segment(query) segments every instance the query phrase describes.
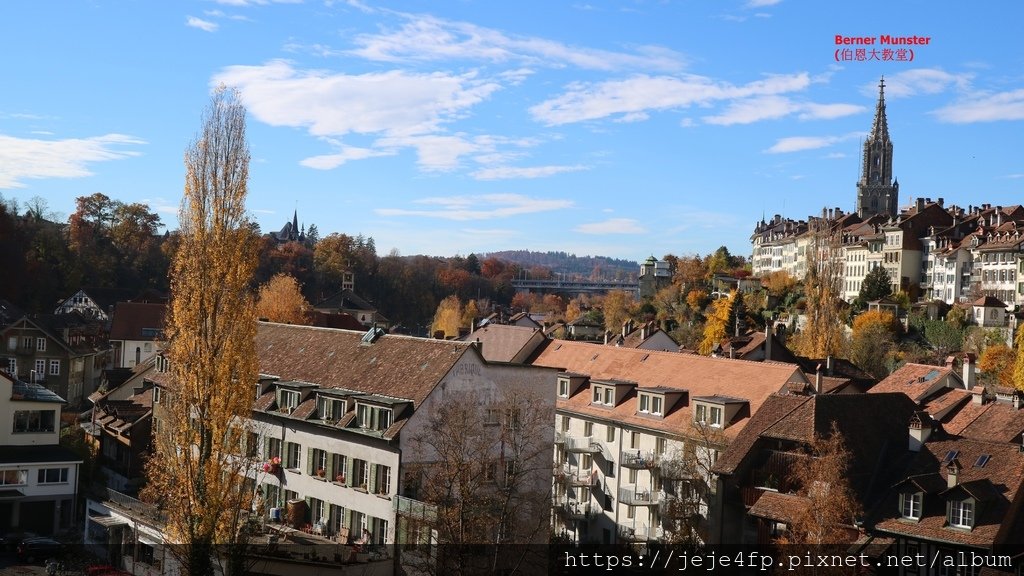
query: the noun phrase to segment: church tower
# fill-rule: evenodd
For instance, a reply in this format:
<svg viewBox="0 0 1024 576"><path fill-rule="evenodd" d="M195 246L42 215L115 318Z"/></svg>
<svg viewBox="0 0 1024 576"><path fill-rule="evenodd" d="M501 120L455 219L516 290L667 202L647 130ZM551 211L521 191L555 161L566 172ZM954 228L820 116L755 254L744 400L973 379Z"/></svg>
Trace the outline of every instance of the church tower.
<svg viewBox="0 0 1024 576"><path fill-rule="evenodd" d="M857 185L857 214L863 219L878 214L887 214L895 216L898 212L898 182L893 180L892 169L893 145L889 137L884 100L884 76L879 83L879 95L874 119L871 131L863 145L863 155L860 179Z"/></svg>

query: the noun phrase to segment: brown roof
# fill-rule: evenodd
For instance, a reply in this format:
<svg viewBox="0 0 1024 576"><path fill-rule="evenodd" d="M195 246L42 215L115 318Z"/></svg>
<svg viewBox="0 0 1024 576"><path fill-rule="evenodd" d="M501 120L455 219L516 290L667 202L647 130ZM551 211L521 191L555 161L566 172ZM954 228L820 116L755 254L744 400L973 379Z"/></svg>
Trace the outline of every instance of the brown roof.
<svg viewBox="0 0 1024 576"><path fill-rule="evenodd" d="M479 342L482 348L480 353L489 361L507 362L521 361L532 352L544 339L543 332L536 328L513 325L488 324L470 333L464 340L473 343Z"/></svg>
<svg viewBox="0 0 1024 576"><path fill-rule="evenodd" d="M971 303L971 306L991 308L1005 308L1008 306L999 299L992 296L984 296Z"/></svg>
<svg viewBox="0 0 1024 576"><path fill-rule="evenodd" d="M896 392L903 392L917 403L924 400L926 392L935 385L936 381L954 373L950 368L946 367L912 363L907 363L870 389L869 393Z"/></svg>
<svg viewBox="0 0 1024 576"><path fill-rule="evenodd" d="M308 316L309 320L308 324L312 326L330 328L353 330L364 330L367 328L350 314L338 312L330 313L317 310L312 310Z"/></svg>
<svg viewBox="0 0 1024 576"><path fill-rule="evenodd" d="M942 482L930 482L934 489L944 489L937 493L925 493L922 516L917 522L900 519L898 499L899 491L893 490L886 502L882 520L876 524L876 529L895 534L902 534L916 538L985 547L1005 543L1015 518L1010 512L1024 478L1024 458L1015 444L982 441L960 438L926 443L913 461L908 476L929 475L941 475ZM947 471L943 461L951 452L956 452L956 459L961 465L957 479L963 489L982 496L985 502L976 509L975 525L971 530L947 527L944 499L953 492L944 488L948 483ZM975 464L983 454L990 456L982 468ZM1016 541L1021 535L1011 535Z"/></svg>
<svg viewBox="0 0 1024 576"><path fill-rule="evenodd" d="M386 334L381 336L371 345L361 345L364 332L260 322L256 339L260 373L276 375L283 380L311 382L325 388L339 388L409 400L417 407L464 354L471 349L470 343L428 339Z"/></svg>
<svg viewBox="0 0 1024 576"><path fill-rule="evenodd" d="M762 432L808 401L810 397L788 394L773 394L766 399L726 450L721 454L712 471L717 474L733 474L759 438Z"/></svg>
<svg viewBox="0 0 1024 576"><path fill-rule="evenodd" d="M640 389L662 387L687 390L690 397L719 395L743 398L749 401L749 412L742 412L722 431L726 438L734 438L767 397L785 387L788 382L803 379L802 373L796 365L771 362L754 362L639 349L603 346L573 341L550 340L530 363L538 366L553 367L587 375L593 380L621 379L636 382ZM628 424L680 434L689 427L693 419L693 403L688 401L667 413L663 419L637 415L636 396L633 392L614 409L591 405L590 390L584 389L568 399L558 399L557 408L601 418L617 420Z"/></svg>
<svg viewBox="0 0 1024 576"><path fill-rule="evenodd" d="M764 491L747 513L752 516L792 524L808 511L811 505L810 501L806 498L792 494L785 494L772 491Z"/></svg>
<svg viewBox="0 0 1024 576"><path fill-rule="evenodd" d="M990 402L982 406L977 406L983 409L978 415L956 433L970 439L998 442L1011 442L1020 443L1021 435L1024 431L1024 411L1014 408L1011 404L1000 402Z"/></svg>
<svg viewBox="0 0 1024 576"><path fill-rule="evenodd" d="M161 303L118 302L115 306L111 320L110 340L157 340L160 331L164 328L165 305ZM158 333L143 333L144 329L154 330Z"/></svg>

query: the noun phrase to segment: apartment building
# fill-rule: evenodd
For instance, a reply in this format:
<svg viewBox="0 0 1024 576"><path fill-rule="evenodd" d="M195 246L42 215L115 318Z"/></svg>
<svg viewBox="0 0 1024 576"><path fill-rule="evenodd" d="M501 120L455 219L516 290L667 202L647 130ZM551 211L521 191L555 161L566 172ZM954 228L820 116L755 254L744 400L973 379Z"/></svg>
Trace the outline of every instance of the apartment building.
<svg viewBox="0 0 1024 576"><path fill-rule="evenodd" d="M667 352L593 345L577 342L554 340L547 342L532 361L535 366L559 367L556 411L555 482L553 491L556 531L575 541L608 544L674 540L718 541L715 522L716 488L710 471L721 452L730 444L768 395L788 387L803 388L811 384L796 364L750 362Z"/></svg>
<svg viewBox="0 0 1024 576"><path fill-rule="evenodd" d="M73 527L78 489L78 474L82 459L59 444L61 407L66 402L53 392L38 384L23 381L4 371L0 371L0 426L0 497L0 533L27 532L48 535Z"/></svg>

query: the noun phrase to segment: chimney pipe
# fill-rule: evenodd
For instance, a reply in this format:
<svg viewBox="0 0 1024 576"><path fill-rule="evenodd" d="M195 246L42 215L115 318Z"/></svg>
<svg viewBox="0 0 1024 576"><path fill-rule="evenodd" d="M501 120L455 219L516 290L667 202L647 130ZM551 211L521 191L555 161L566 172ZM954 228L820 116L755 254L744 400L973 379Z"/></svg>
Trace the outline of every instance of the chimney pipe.
<svg viewBox="0 0 1024 576"><path fill-rule="evenodd" d="M952 488L958 484L958 474L961 468L960 464L955 457L946 467L947 473L947 487Z"/></svg>
<svg viewBox="0 0 1024 576"><path fill-rule="evenodd" d="M975 354L969 352L964 354L962 373L962 377L965 387L969 390L973 388L975 384L975 361L976 357Z"/></svg>
<svg viewBox="0 0 1024 576"><path fill-rule="evenodd" d="M822 381L823 377L821 364L819 364L816 371L815 378L815 394L822 394Z"/></svg>
<svg viewBox="0 0 1024 576"><path fill-rule="evenodd" d="M829 376L833 376L834 364L834 358L830 353L826 358L826 374Z"/></svg>
<svg viewBox="0 0 1024 576"><path fill-rule="evenodd" d="M921 448L928 440L932 431L931 419L926 412L915 412L912 416L908 425L909 437L908 450L915 452L919 452Z"/></svg>

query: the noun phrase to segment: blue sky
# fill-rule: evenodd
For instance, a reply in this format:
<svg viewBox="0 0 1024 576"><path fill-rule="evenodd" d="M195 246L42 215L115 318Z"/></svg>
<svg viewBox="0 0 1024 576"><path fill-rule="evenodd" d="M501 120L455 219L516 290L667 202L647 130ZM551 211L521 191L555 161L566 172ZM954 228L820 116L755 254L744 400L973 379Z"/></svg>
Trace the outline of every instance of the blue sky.
<svg viewBox="0 0 1024 576"><path fill-rule="evenodd" d="M448 255L522 248L632 258L709 252L721 245L746 255L753 225L764 213L803 218L825 206L853 209L861 139L870 127L880 75L885 75L889 125L902 204L915 197L945 198L947 203L1009 205L1024 200L1024 52L1017 43L1024 7L1008 0L977 7L964 3L797 0L564 2L420 2L227 0L156 2L151 1L5 2L0 31L0 194L24 201L39 195L64 218L73 211L74 198L100 191L118 200L146 202L174 229L183 181L182 154L196 133L212 87L222 83L239 88L250 113L248 132L252 154L249 209L265 231L280 228L296 208L301 222L329 232L374 236L379 253ZM875 37L878 51L880 35L930 37L929 44L913 46L913 60L837 61L835 35Z"/></svg>

